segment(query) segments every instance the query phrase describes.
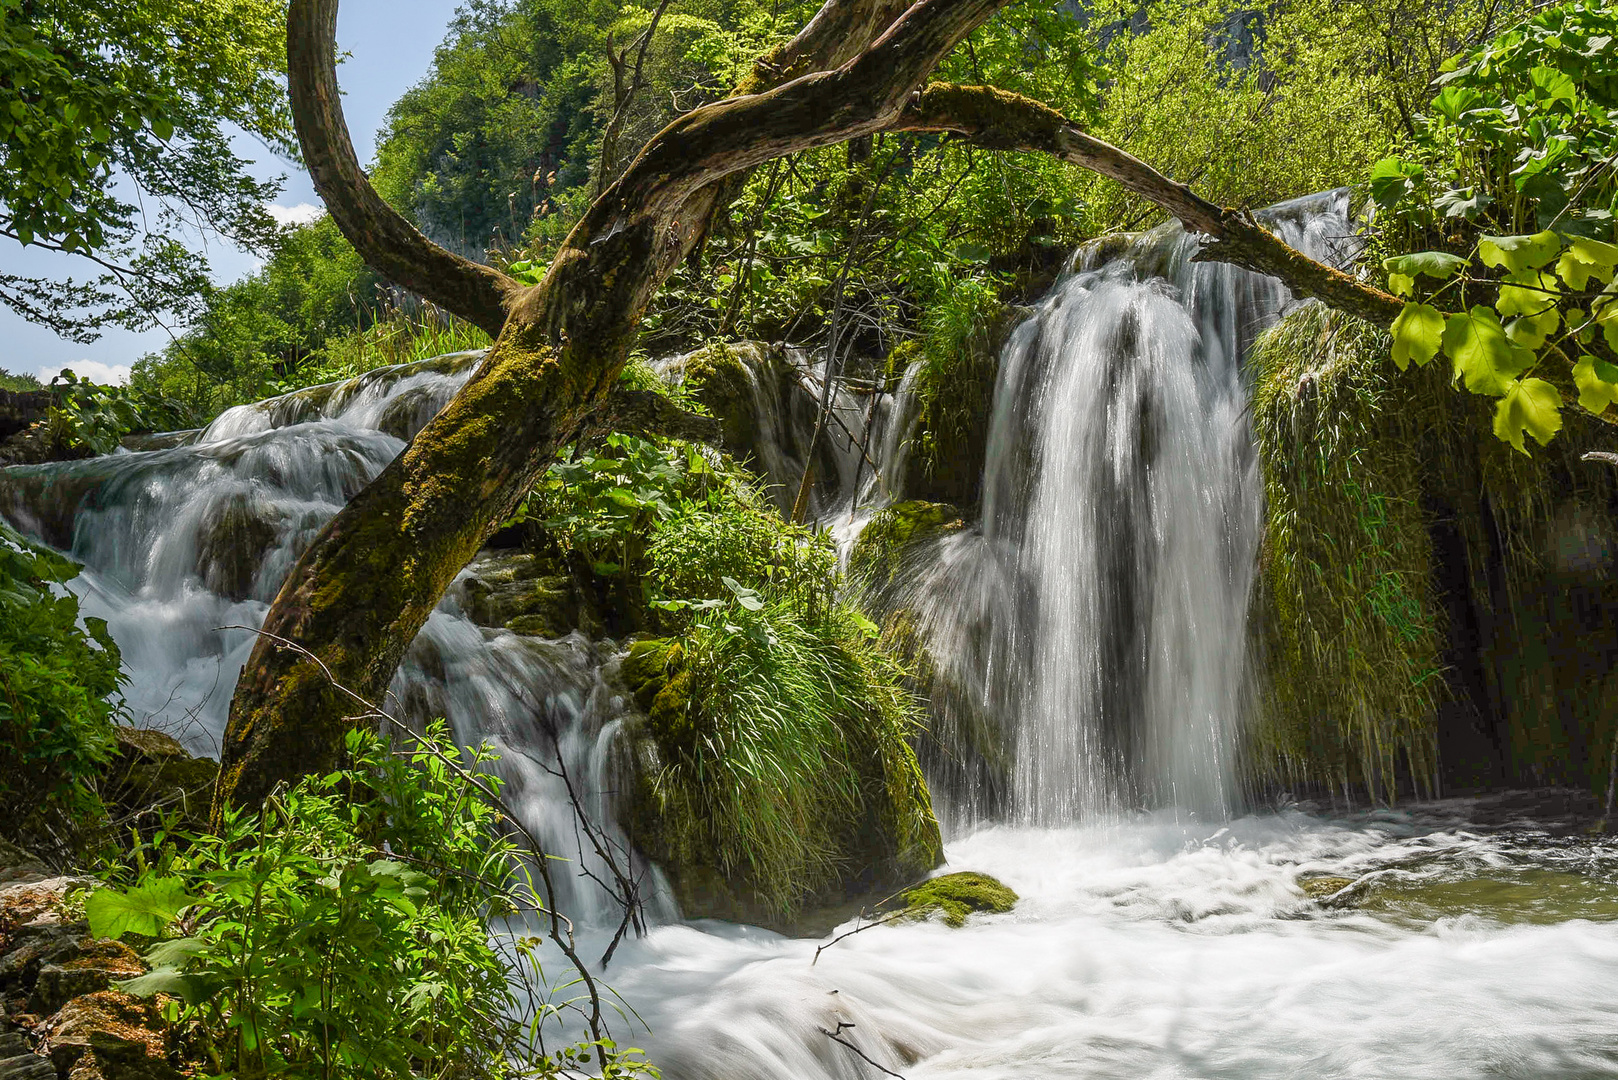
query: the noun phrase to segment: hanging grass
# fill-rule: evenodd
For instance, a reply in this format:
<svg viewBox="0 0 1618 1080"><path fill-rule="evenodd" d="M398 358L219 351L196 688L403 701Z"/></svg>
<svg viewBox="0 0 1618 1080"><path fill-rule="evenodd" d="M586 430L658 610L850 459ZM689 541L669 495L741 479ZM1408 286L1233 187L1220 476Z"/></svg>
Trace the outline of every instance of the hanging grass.
<svg viewBox="0 0 1618 1080"><path fill-rule="evenodd" d="M673 866L708 866L767 910L787 919L850 876L919 875L938 863L942 851L928 793L908 741L918 727L919 713L894 660L871 647L858 617L841 607L812 624L788 605L772 601L755 610L734 606L703 613L679 641L660 639L639 643L625 660L624 675L645 706L662 763L648 786L651 806L638 816L652 835L641 837Z"/></svg>
<svg viewBox="0 0 1618 1080"><path fill-rule="evenodd" d="M1253 428L1265 480L1267 511L1255 627L1263 661L1259 719L1249 759L1259 781L1282 787L1360 788L1389 803L1403 790L1433 795L1443 774L1464 785L1571 783L1604 791L1618 707L1618 521L1618 470L1579 461L1584 450L1614 447L1612 427L1571 412L1561 439L1526 456L1492 437L1487 404L1453 389L1442 363L1400 373L1389 361L1385 334L1307 303L1262 338L1254 354ZM1439 762L1440 735L1449 736L1449 758ZM1466 625L1452 626L1446 612L1458 612Z"/></svg>
<svg viewBox="0 0 1618 1080"><path fill-rule="evenodd" d="M1262 719L1253 744L1254 766L1265 779L1285 785L1363 786L1376 798L1394 800L1403 774L1422 792L1435 790L1437 770L1435 710L1445 688L1442 669L1443 625L1432 591L1432 545L1422 504L1423 450L1449 418L1443 400L1412 399L1392 382L1385 335L1312 304L1301 308L1264 337L1255 349L1254 430L1263 468L1267 514L1261 559Z"/></svg>

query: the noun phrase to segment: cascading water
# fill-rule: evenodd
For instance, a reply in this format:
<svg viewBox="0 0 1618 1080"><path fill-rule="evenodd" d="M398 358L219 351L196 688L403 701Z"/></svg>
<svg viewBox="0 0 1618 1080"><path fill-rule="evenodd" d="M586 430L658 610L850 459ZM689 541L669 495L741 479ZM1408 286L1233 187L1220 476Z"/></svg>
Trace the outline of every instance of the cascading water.
<svg viewBox="0 0 1618 1080"><path fill-rule="evenodd" d="M1174 807L1218 820L1236 805L1235 762L1246 673L1245 623L1259 535L1260 493L1246 422L1241 358L1257 333L1274 320L1291 297L1277 282L1224 264L1193 262L1198 243L1172 224L1147 233L1102 260L1094 247L1014 333L1003 354L988 445L981 524L944 541L917 564L901 599L924 627L934 660L955 684L972 687L1012 750L1008 815L1025 824L1064 825L1142 806ZM1316 257L1339 262L1348 228L1346 193L1337 192L1274 207L1265 215L1290 243ZM983 814L982 793L963 792L957 825Z"/></svg>
<svg viewBox="0 0 1618 1080"><path fill-rule="evenodd" d="M123 694L136 723L168 731L197 752L217 755L234 686L273 598L298 555L332 516L386 466L468 378L481 354L469 352L229 409L202 432L188 433L172 448L9 470L0 477L0 514L85 564L74 584L85 616L105 618L131 676ZM505 798L552 851L576 857L577 874L557 874L560 901L582 921L614 911L612 900L586 876L606 877L593 851L580 841L567 783L571 780L593 822L607 822L608 752L625 703L601 679L605 657L579 633L553 642L480 627L466 617L459 583L441 602L408 650L390 688L390 700L413 722L445 717L463 746L488 741L498 754ZM670 901L654 885L649 903L653 915L673 916Z"/></svg>
<svg viewBox="0 0 1618 1080"><path fill-rule="evenodd" d="M651 1027L614 1033L645 1047L670 1080L799 1080L1177 1077L1618 1078L1612 987L1618 983L1618 848L1465 801L1328 822L1294 811L1235 818L1234 760L1243 710L1245 621L1259 529L1258 487L1243 414L1242 353L1288 299L1273 281L1189 260L1194 245L1168 227L1103 256L1091 250L1015 333L1001 358L980 524L938 540L908 570L902 594L952 695L998 724L1011 761L1003 792L934 790L954 826L948 868L990 871L1022 895L1015 911L952 930L934 922L875 927L824 950L750 927L678 923L666 905L649 937L624 943L606 977ZM257 626L297 551L457 389L475 357L457 357L288 396L234 411L168 449L0 472L0 514L87 564L75 587L124 648L133 713L210 751L253 634L220 626ZM466 618L476 563L433 614L404 659L391 694L413 718L446 715L463 743L494 742L510 801L553 850L575 851L574 809L558 771L565 769L600 822L610 749L625 706L603 675L604 650L578 633L553 641L482 628ZM839 388L814 511L830 527L890 498L907 430L908 383L891 403ZM813 419L815 371L772 383L753 365L765 469L789 503ZM1330 195L1274 209L1267 217L1297 247L1324 256L1347 231L1342 196ZM582 955L599 955L613 928L591 922L611 905L583 876L592 858L582 846L562 904L579 919ZM1376 897L1359 908L1328 910L1305 899L1301 877L1342 874Z"/></svg>

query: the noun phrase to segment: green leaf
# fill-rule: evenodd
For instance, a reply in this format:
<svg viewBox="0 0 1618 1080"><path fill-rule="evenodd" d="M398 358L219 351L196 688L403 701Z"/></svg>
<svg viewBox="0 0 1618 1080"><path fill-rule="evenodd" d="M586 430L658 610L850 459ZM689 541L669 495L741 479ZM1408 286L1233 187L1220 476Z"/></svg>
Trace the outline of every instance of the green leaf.
<svg viewBox="0 0 1618 1080"><path fill-rule="evenodd" d="M733 593L740 606L749 611L757 611L762 609L764 605L762 599L757 592L743 585L734 578L724 575L721 580L726 587Z"/></svg>
<svg viewBox="0 0 1618 1080"><path fill-rule="evenodd" d="M1542 268L1556 258L1562 247L1561 238L1553 232L1547 230L1536 234L1495 237L1483 237L1479 242L1479 253L1483 262L1490 267L1504 267L1511 271L1517 271Z"/></svg>
<svg viewBox="0 0 1618 1080"><path fill-rule="evenodd" d="M1618 401L1618 367L1585 353L1573 367L1574 382L1580 392L1579 406L1598 415L1604 412L1614 401Z"/></svg>
<svg viewBox="0 0 1618 1080"><path fill-rule="evenodd" d="M1434 251L1425 251L1384 259L1383 267L1390 272L1413 278L1422 274L1442 281L1456 275L1466 268L1467 260L1449 253Z"/></svg>
<svg viewBox="0 0 1618 1080"><path fill-rule="evenodd" d="M1442 339L1443 350L1453 360L1455 377L1464 380L1469 391L1490 396L1499 396L1506 393L1518 375L1535 362L1534 353L1509 341L1495 312L1483 306L1474 306L1469 313L1451 315L1446 319Z"/></svg>
<svg viewBox="0 0 1618 1080"><path fill-rule="evenodd" d="M1557 68L1545 66L1538 66L1531 69L1529 73L1531 82L1540 92L1541 97L1550 101L1565 101L1571 104L1576 102L1576 88L1573 79L1565 72Z"/></svg>
<svg viewBox="0 0 1618 1080"><path fill-rule="evenodd" d="M1439 350L1445 325L1444 315L1429 304L1407 303L1392 325L1393 342L1392 358L1401 370L1405 370L1412 360L1420 367L1432 360Z"/></svg>
<svg viewBox="0 0 1618 1080"><path fill-rule="evenodd" d="M116 938L131 932L155 937L165 926L174 921L183 909L198 902L200 898L187 893L179 878L156 878L128 891L101 889L91 894L86 903L86 915L94 936Z"/></svg>
<svg viewBox="0 0 1618 1080"><path fill-rule="evenodd" d="M1388 276L1388 288L1395 296L1409 297L1413 296L1415 279L1407 275L1391 271Z"/></svg>
<svg viewBox="0 0 1618 1080"><path fill-rule="evenodd" d="M196 973L186 973L171 969L158 969L142 976L120 981L116 984L122 991L137 997L148 998L161 993L176 997L189 1005L200 1004L213 998L220 988L218 978Z"/></svg>
<svg viewBox="0 0 1618 1080"><path fill-rule="evenodd" d="M1526 455L1523 437L1525 432L1542 445L1546 445L1562 426L1560 411L1562 399L1555 387L1541 379L1529 378L1511 384L1497 405L1493 428L1495 435Z"/></svg>
<svg viewBox="0 0 1618 1080"><path fill-rule="evenodd" d="M1526 315L1541 315L1548 308L1553 310L1559 293L1555 279L1552 275L1533 270L1527 270L1510 274L1506 277L1495 306L1501 316Z"/></svg>
<svg viewBox="0 0 1618 1080"><path fill-rule="evenodd" d="M1392 207L1413 187L1413 181L1421 178L1424 172L1420 166L1394 157L1387 157L1373 165L1368 178L1368 187L1372 198L1379 206Z"/></svg>
<svg viewBox="0 0 1618 1080"><path fill-rule="evenodd" d="M1618 265L1618 245L1583 237L1575 237L1557 264L1557 272L1570 288L1581 291L1585 290L1591 277L1602 282L1610 282Z"/></svg>

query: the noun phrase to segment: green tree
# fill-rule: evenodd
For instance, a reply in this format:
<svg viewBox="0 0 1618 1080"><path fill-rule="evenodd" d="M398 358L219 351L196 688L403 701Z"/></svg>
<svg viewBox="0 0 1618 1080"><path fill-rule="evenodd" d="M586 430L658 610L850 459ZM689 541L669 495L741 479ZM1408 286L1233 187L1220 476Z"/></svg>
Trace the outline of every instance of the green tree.
<svg viewBox="0 0 1618 1080"><path fill-rule="evenodd" d="M255 181L230 146L231 129L239 127L284 154L294 154L283 87L284 5L278 0L0 0L0 234L16 242L82 257L96 276L86 281L0 274L0 303L76 341L93 340L104 325L138 328L193 312L208 283L205 260L179 240L181 228L200 229L250 248L264 247L275 234L263 205L279 191L278 183Z"/></svg>

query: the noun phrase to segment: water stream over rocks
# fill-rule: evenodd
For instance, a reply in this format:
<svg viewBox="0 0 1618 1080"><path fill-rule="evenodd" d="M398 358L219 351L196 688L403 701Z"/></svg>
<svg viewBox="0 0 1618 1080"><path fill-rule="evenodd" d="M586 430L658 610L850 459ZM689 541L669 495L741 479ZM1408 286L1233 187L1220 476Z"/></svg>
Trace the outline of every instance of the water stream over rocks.
<svg viewBox="0 0 1618 1080"><path fill-rule="evenodd" d="M1085 255L1013 335L1001 358L979 524L938 539L914 564L902 591L938 663L995 722L1012 760L1006 791L934 790L946 824L948 868L994 873L1022 896L1015 910L952 930L935 921L875 927L815 955L816 943L723 923L684 923L660 893L651 935L622 945L606 978L651 1026L615 1034L648 1050L670 1080L997 1077L1413 1077L1618 1077L1618 845L1584 836L1544 809L1465 800L1346 816L1288 807L1245 816L1235 761L1249 678L1245 628L1261 512L1240 364L1247 344L1289 301L1275 283L1223 266L1191 263L1192 245L1173 228ZM385 466L467 378L478 355L464 354L236 409L169 448L0 472L0 514L86 564L76 583L87 615L106 618L132 676L127 696L135 716L212 752L253 634L258 625L291 561L326 520ZM601 821L613 735L630 705L611 680L611 646L576 632L553 640L478 625L477 564L452 588L408 652L391 692L411 716L447 716L461 741L494 743L511 801L554 849L574 852L573 810L551 765L559 755ZM861 462L853 440L833 432L814 511L848 537L890 493ZM885 476L904 450L910 380L892 401L837 394L838 423L861 433ZM759 377L755 389L770 478L788 486L804 461L804 410ZM1341 194L1276 207L1269 217L1293 244L1328 258L1348 229ZM611 936L606 898L579 876L562 902L592 935ZM819 374L811 367L794 393L812 400Z"/></svg>

